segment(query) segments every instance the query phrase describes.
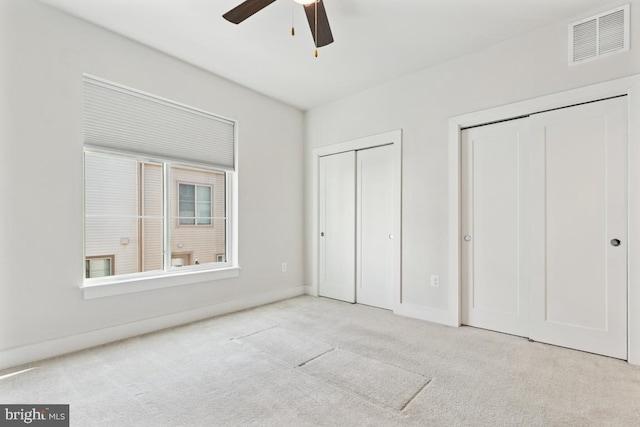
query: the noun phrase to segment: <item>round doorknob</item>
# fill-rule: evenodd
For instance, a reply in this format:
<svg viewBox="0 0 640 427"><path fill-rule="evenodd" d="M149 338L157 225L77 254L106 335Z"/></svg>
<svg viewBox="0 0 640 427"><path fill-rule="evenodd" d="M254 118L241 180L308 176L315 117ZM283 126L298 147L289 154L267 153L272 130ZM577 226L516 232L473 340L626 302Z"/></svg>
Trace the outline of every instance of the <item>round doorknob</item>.
<svg viewBox="0 0 640 427"><path fill-rule="evenodd" d="M618 239L612 239L610 243L611 243L612 246L616 247L620 245L621 243L622 242Z"/></svg>
<svg viewBox="0 0 640 427"><path fill-rule="evenodd" d="M464 241L468 242L471 241L471 236L469 235L465 235L464 237Z"/></svg>
<svg viewBox="0 0 640 427"><path fill-rule="evenodd" d="M394 237L394 235L392 234L390 234L388 235L389 239L393 239Z"/></svg>
<svg viewBox="0 0 640 427"><path fill-rule="evenodd" d="M322 237L324 237L325 233L323 232L321 232L320 235Z"/></svg>

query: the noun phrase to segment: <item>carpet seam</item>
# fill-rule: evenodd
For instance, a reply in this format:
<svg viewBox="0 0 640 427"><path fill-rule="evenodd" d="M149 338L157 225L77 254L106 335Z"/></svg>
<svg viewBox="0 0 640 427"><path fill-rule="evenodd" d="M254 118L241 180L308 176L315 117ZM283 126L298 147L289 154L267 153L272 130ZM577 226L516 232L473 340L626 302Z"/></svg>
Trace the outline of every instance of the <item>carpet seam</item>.
<svg viewBox="0 0 640 427"><path fill-rule="evenodd" d="M346 389L339 386L321 377L305 371L305 370L298 371L304 374L304 375L322 383L328 386L345 394L349 395L358 399L366 404L386 412L392 415L397 417L408 418L409 416L406 412L399 411L389 407L384 406L373 401L366 396L351 390Z"/></svg>
<svg viewBox="0 0 640 427"><path fill-rule="evenodd" d="M411 398L407 400L407 401L402 407L399 412L403 412L416 397L431 383L432 379L433 378L430 378L421 386Z"/></svg>
<svg viewBox="0 0 640 427"><path fill-rule="evenodd" d="M427 380L424 384L420 386L416 392L398 409L378 403L373 400L368 396L360 393L354 390L350 390L342 387L321 376L302 369L300 370L305 374L334 388L359 399L367 403L387 412L399 416L408 417L409 415L404 411L412 400L419 395L421 391L425 389L432 379L422 374L416 373L371 357L336 346L336 347L317 356L298 366L301 367L312 361L317 359L322 356L339 349L340 350L384 364L419 376Z"/></svg>
<svg viewBox="0 0 640 427"><path fill-rule="evenodd" d="M233 341L238 340L252 336L260 333L265 332L269 330L274 329L280 327L277 325L270 327L263 330L260 330L252 333L237 337L234 337L229 340Z"/></svg>
<svg viewBox="0 0 640 427"><path fill-rule="evenodd" d="M304 366L310 362L315 360L337 349L334 347L330 349L302 363L297 365L298 368Z"/></svg>

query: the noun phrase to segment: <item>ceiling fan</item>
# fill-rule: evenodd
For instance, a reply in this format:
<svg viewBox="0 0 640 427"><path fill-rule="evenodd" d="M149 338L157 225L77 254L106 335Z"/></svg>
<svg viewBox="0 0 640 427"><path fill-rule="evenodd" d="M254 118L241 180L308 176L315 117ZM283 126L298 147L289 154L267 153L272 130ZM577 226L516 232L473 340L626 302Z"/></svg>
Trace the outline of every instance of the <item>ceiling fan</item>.
<svg viewBox="0 0 640 427"><path fill-rule="evenodd" d="M294 0L303 5L315 44L316 48L328 45L334 41L324 5L322 0ZM236 7L224 14L223 17L230 22L238 24L277 0L247 0Z"/></svg>

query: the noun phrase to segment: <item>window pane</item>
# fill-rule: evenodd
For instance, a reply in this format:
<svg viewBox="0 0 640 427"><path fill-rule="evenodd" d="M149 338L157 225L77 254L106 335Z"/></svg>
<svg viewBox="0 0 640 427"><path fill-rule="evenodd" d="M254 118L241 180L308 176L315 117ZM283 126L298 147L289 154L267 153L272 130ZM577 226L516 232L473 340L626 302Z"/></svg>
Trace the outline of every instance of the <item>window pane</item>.
<svg viewBox="0 0 640 427"><path fill-rule="evenodd" d="M226 176L224 172L219 172L189 168L172 167L170 172L171 182L168 187L180 189L182 185L191 186L195 192L195 202L192 206L194 210L188 224L184 214L182 200L170 200L170 210L177 218L172 221L170 248L173 268L177 268L181 262L183 267L221 262L226 262L226 211L225 200ZM222 255L224 261L218 261L218 255ZM183 225L194 225L187 228Z"/></svg>
<svg viewBox="0 0 640 427"><path fill-rule="evenodd" d="M179 204L179 221L180 225L191 225L195 224L195 207L194 202L190 202L180 201Z"/></svg>
<svg viewBox="0 0 640 427"><path fill-rule="evenodd" d="M196 219L198 225L211 225L211 187L207 186L197 186L197 221Z"/></svg>
<svg viewBox="0 0 640 427"><path fill-rule="evenodd" d="M85 152L85 277L90 278L181 268L201 264L225 263L229 261L226 251L227 242L226 217L226 176L225 172L170 166L169 181L165 183L164 164L142 161L126 156ZM167 241L164 229L169 224L171 240ZM169 265L165 265L165 253L168 249L170 253ZM167 221L164 217L167 205L171 216ZM168 204L164 200L165 190L169 197Z"/></svg>
<svg viewBox="0 0 640 427"><path fill-rule="evenodd" d="M202 202L198 200L197 207L197 216L198 218L197 223L202 224L211 225L211 202L209 201Z"/></svg>
<svg viewBox="0 0 640 427"><path fill-rule="evenodd" d="M197 200L200 202L210 202L211 200L211 187L205 186L198 186L197 189Z"/></svg>
<svg viewBox="0 0 640 427"><path fill-rule="evenodd" d="M192 202L192 204L195 200L195 185L179 184L179 201Z"/></svg>
<svg viewBox="0 0 640 427"><path fill-rule="evenodd" d="M179 216L182 217L194 217L195 215L194 202L179 201Z"/></svg>
<svg viewBox="0 0 640 427"><path fill-rule="evenodd" d="M163 225L163 204L162 165L155 163L141 162L125 157L86 153L85 159L85 256L89 262L89 277L95 277L108 271L117 275L162 269ZM113 256L113 266L110 258L91 258Z"/></svg>
<svg viewBox="0 0 640 427"><path fill-rule="evenodd" d="M98 277L103 277L111 275L111 260L108 258L97 258L95 259L90 259L89 261L90 267L89 276L93 278Z"/></svg>
<svg viewBox="0 0 640 427"><path fill-rule="evenodd" d="M90 259L85 259L85 266L86 270L85 274L85 278L93 278L109 276L111 275L111 258L94 258Z"/></svg>
<svg viewBox="0 0 640 427"><path fill-rule="evenodd" d="M99 154L86 153L85 160L85 212L87 216L98 215L104 216L108 215L127 216L134 217L138 215L138 161L126 158Z"/></svg>
<svg viewBox="0 0 640 427"><path fill-rule="evenodd" d="M194 225L195 223L196 210L195 205L195 185L179 184L179 225Z"/></svg>

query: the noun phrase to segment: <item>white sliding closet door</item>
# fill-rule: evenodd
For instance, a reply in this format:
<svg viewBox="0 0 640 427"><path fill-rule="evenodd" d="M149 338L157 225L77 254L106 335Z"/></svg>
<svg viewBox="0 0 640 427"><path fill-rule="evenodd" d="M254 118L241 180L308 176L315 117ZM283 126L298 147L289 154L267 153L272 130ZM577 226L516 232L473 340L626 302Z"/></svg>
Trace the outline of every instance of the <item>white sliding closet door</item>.
<svg viewBox="0 0 640 427"><path fill-rule="evenodd" d="M469 129L461 133L462 225L462 319L464 324L528 337L534 340L623 359L627 358L627 153L628 136L627 98L621 97L531 115L527 118Z"/></svg>
<svg viewBox="0 0 640 427"><path fill-rule="evenodd" d="M627 163L627 98L623 97L532 115L531 120L532 138L539 154L530 159L537 165L534 180L537 186L531 197L535 202L531 226L539 231L531 242L533 249L533 271L531 291L530 336L534 340L624 359L627 355L627 231L626 223Z"/></svg>
<svg viewBox="0 0 640 427"><path fill-rule="evenodd" d="M382 308L392 309L393 303L393 257L394 253L393 238L393 215L394 187L393 149L391 145L357 151L357 267L356 282L357 286L356 295L357 302Z"/></svg>
<svg viewBox="0 0 640 427"><path fill-rule="evenodd" d="M528 334L527 299L524 259L523 235L526 231L523 222L526 183L522 181L527 168L525 152L529 149L526 144L527 120L523 119L464 130L462 134L462 233L465 237L462 243L462 324L523 336Z"/></svg>
<svg viewBox="0 0 640 427"><path fill-rule="evenodd" d="M319 227L321 235L319 246L319 282L318 289L319 295L349 302L355 302L355 292L356 262L355 256L356 224L356 155L355 151L348 152L321 157L319 161Z"/></svg>

